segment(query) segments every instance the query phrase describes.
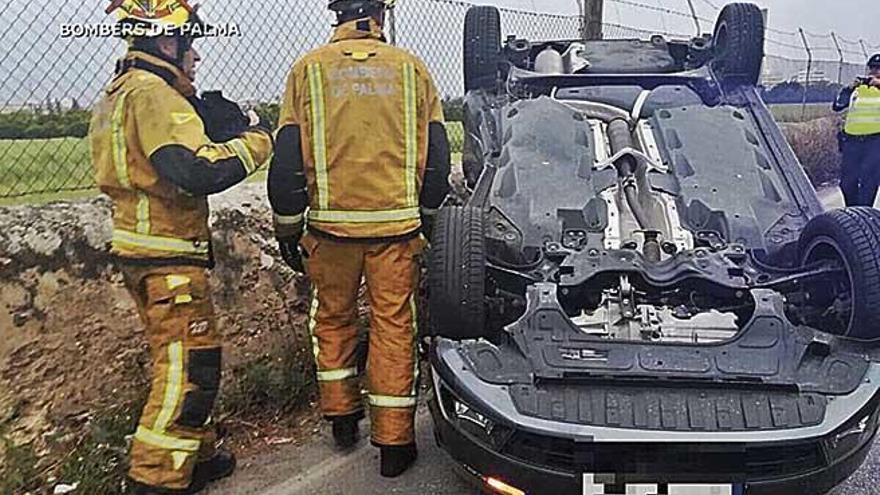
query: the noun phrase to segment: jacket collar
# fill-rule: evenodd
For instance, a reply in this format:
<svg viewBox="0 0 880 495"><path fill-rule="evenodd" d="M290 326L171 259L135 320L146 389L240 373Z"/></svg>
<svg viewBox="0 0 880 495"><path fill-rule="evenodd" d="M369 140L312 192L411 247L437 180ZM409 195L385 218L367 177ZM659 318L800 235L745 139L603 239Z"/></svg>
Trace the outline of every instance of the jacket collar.
<svg viewBox="0 0 880 495"><path fill-rule="evenodd" d="M175 65L157 56L142 51L134 50L127 53L125 57L117 62L117 67L116 71L117 77L127 72L132 69L137 69L144 70L158 76L184 96L189 97L195 95L195 89L191 80L184 74L182 70Z"/></svg>
<svg viewBox="0 0 880 495"><path fill-rule="evenodd" d="M360 19L352 20L337 26L331 39L331 43L341 41L359 39L375 39L385 41L385 37L383 32L377 21L371 17Z"/></svg>

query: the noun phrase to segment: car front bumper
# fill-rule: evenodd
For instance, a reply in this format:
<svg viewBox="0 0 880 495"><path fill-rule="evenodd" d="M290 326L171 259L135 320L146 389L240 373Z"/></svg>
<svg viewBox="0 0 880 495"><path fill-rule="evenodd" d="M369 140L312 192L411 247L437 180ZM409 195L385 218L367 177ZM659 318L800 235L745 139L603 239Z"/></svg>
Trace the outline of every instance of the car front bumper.
<svg viewBox="0 0 880 495"><path fill-rule="evenodd" d="M505 388L478 381L450 345L432 350L432 378L434 390L430 404L437 442L461 466L464 473L489 493L516 494L657 494L804 495L825 493L856 471L866 458L877 432L877 387L861 388L855 396L836 399L839 404L830 408L825 422L818 427L768 432L731 433L711 435L588 427L544 420L519 415L508 400ZM504 446L495 445L466 431L450 411L448 402L460 399L511 431ZM536 453L559 442L570 442L593 454L580 458L576 469L561 469L548 463L549 456L532 456L511 448L512 444L530 444ZM844 454L831 456L822 440L867 410L872 419L856 444ZM748 466L754 453L764 459L777 452L789 454L800 449L811 459L792 471L766 469L757 477ZM717 457L721 462L706 469L677 469L674 461L632 463L636 452L651 452L654 459L684 457L702 462ZM486 483L491 480L501 481L513 491L491 490ZM880 367L873 366L870 373L873 379L880 377ZM711 488L694 491L698 485ZM608 469L608 465L626 467ZM731 448L723 456L718 453Z"/></svg>

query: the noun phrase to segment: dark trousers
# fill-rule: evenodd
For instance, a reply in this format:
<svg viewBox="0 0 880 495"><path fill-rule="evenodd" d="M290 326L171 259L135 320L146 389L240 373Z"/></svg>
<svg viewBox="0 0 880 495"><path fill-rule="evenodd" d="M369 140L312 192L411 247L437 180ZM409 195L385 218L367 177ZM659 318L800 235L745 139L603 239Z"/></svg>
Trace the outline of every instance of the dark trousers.
<svg viewBox="0 0 880 495"><path fill-rule="evenodd" d="M844 136L842 144L843 160L840 185L847 206L873 206L880 182L880 135L858 137L854 136Z"/></svg>

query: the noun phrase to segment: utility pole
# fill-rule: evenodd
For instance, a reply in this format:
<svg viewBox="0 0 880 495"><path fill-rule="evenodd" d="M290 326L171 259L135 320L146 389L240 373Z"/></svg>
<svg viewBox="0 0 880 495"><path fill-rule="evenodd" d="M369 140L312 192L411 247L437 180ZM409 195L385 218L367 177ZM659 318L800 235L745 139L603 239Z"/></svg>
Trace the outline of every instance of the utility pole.
<svg viewBox="0 0 880 495"><path fill-rule="evenodd" d="M603 22L604 0L578 0L579 10L581 17L582 33L582 38L586 40L598 40L603 38Z"/></svg>
<svg viewBox="0 0 880 495"><path fill-rule="evenodd" d="M585 12L584 4L584 0L576 0L578 8L579 30L579 35L582 40L587 40L587 20Z"/></svg>

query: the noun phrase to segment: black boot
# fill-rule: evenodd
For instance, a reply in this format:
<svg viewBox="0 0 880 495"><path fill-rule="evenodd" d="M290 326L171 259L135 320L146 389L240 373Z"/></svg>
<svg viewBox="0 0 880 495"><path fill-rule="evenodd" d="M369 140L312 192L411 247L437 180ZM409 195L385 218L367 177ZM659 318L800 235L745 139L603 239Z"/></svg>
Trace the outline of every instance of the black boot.
<svg viewBox="0 0 880 495"><path fill-rule="evenodd" d="M394 478L399 476L405 472L416 460L417 456L417 449L415 443L403 446L380 446L380 473L382 477Z"/></svg>
<svg viewBox="0 0 880 495"><path fill-rule="evenodd" d="M331 418L333 437L337 447L344 450L352 448L358 442L359 436L359 431L358 422L364 417L363 412L358 412L353 414Z"/></svg>
<svg viewBox="0 0 880 495"><path fill-rule="evenodd" d="M230 476L234 472L236 465L236 458L232 453L224 450L218 450L212 458L197 462L193 471L191 484L188 489L178 490L151 486L132 480L131 483L134 495L191 495L201 492L210 482Z"/></svg>
<svg viewBox="0 0 880 495"><path fill-rule="evenodd" d="M224 450L217 450L212 458L197 463L193 470L191 490L195 489L197 491L202 490L208 483L230 476L235 470L237 464L236 457L231 452Z"/></svg>
<svg viewBox="0 0 880 495"><path fill-rule="evenodd" d="M186 495L196 493L189 490L191 489L179 490L175 490L147 485L136 481L130 480L129 482L133 491L130 491L135 495Z"/></svg>

